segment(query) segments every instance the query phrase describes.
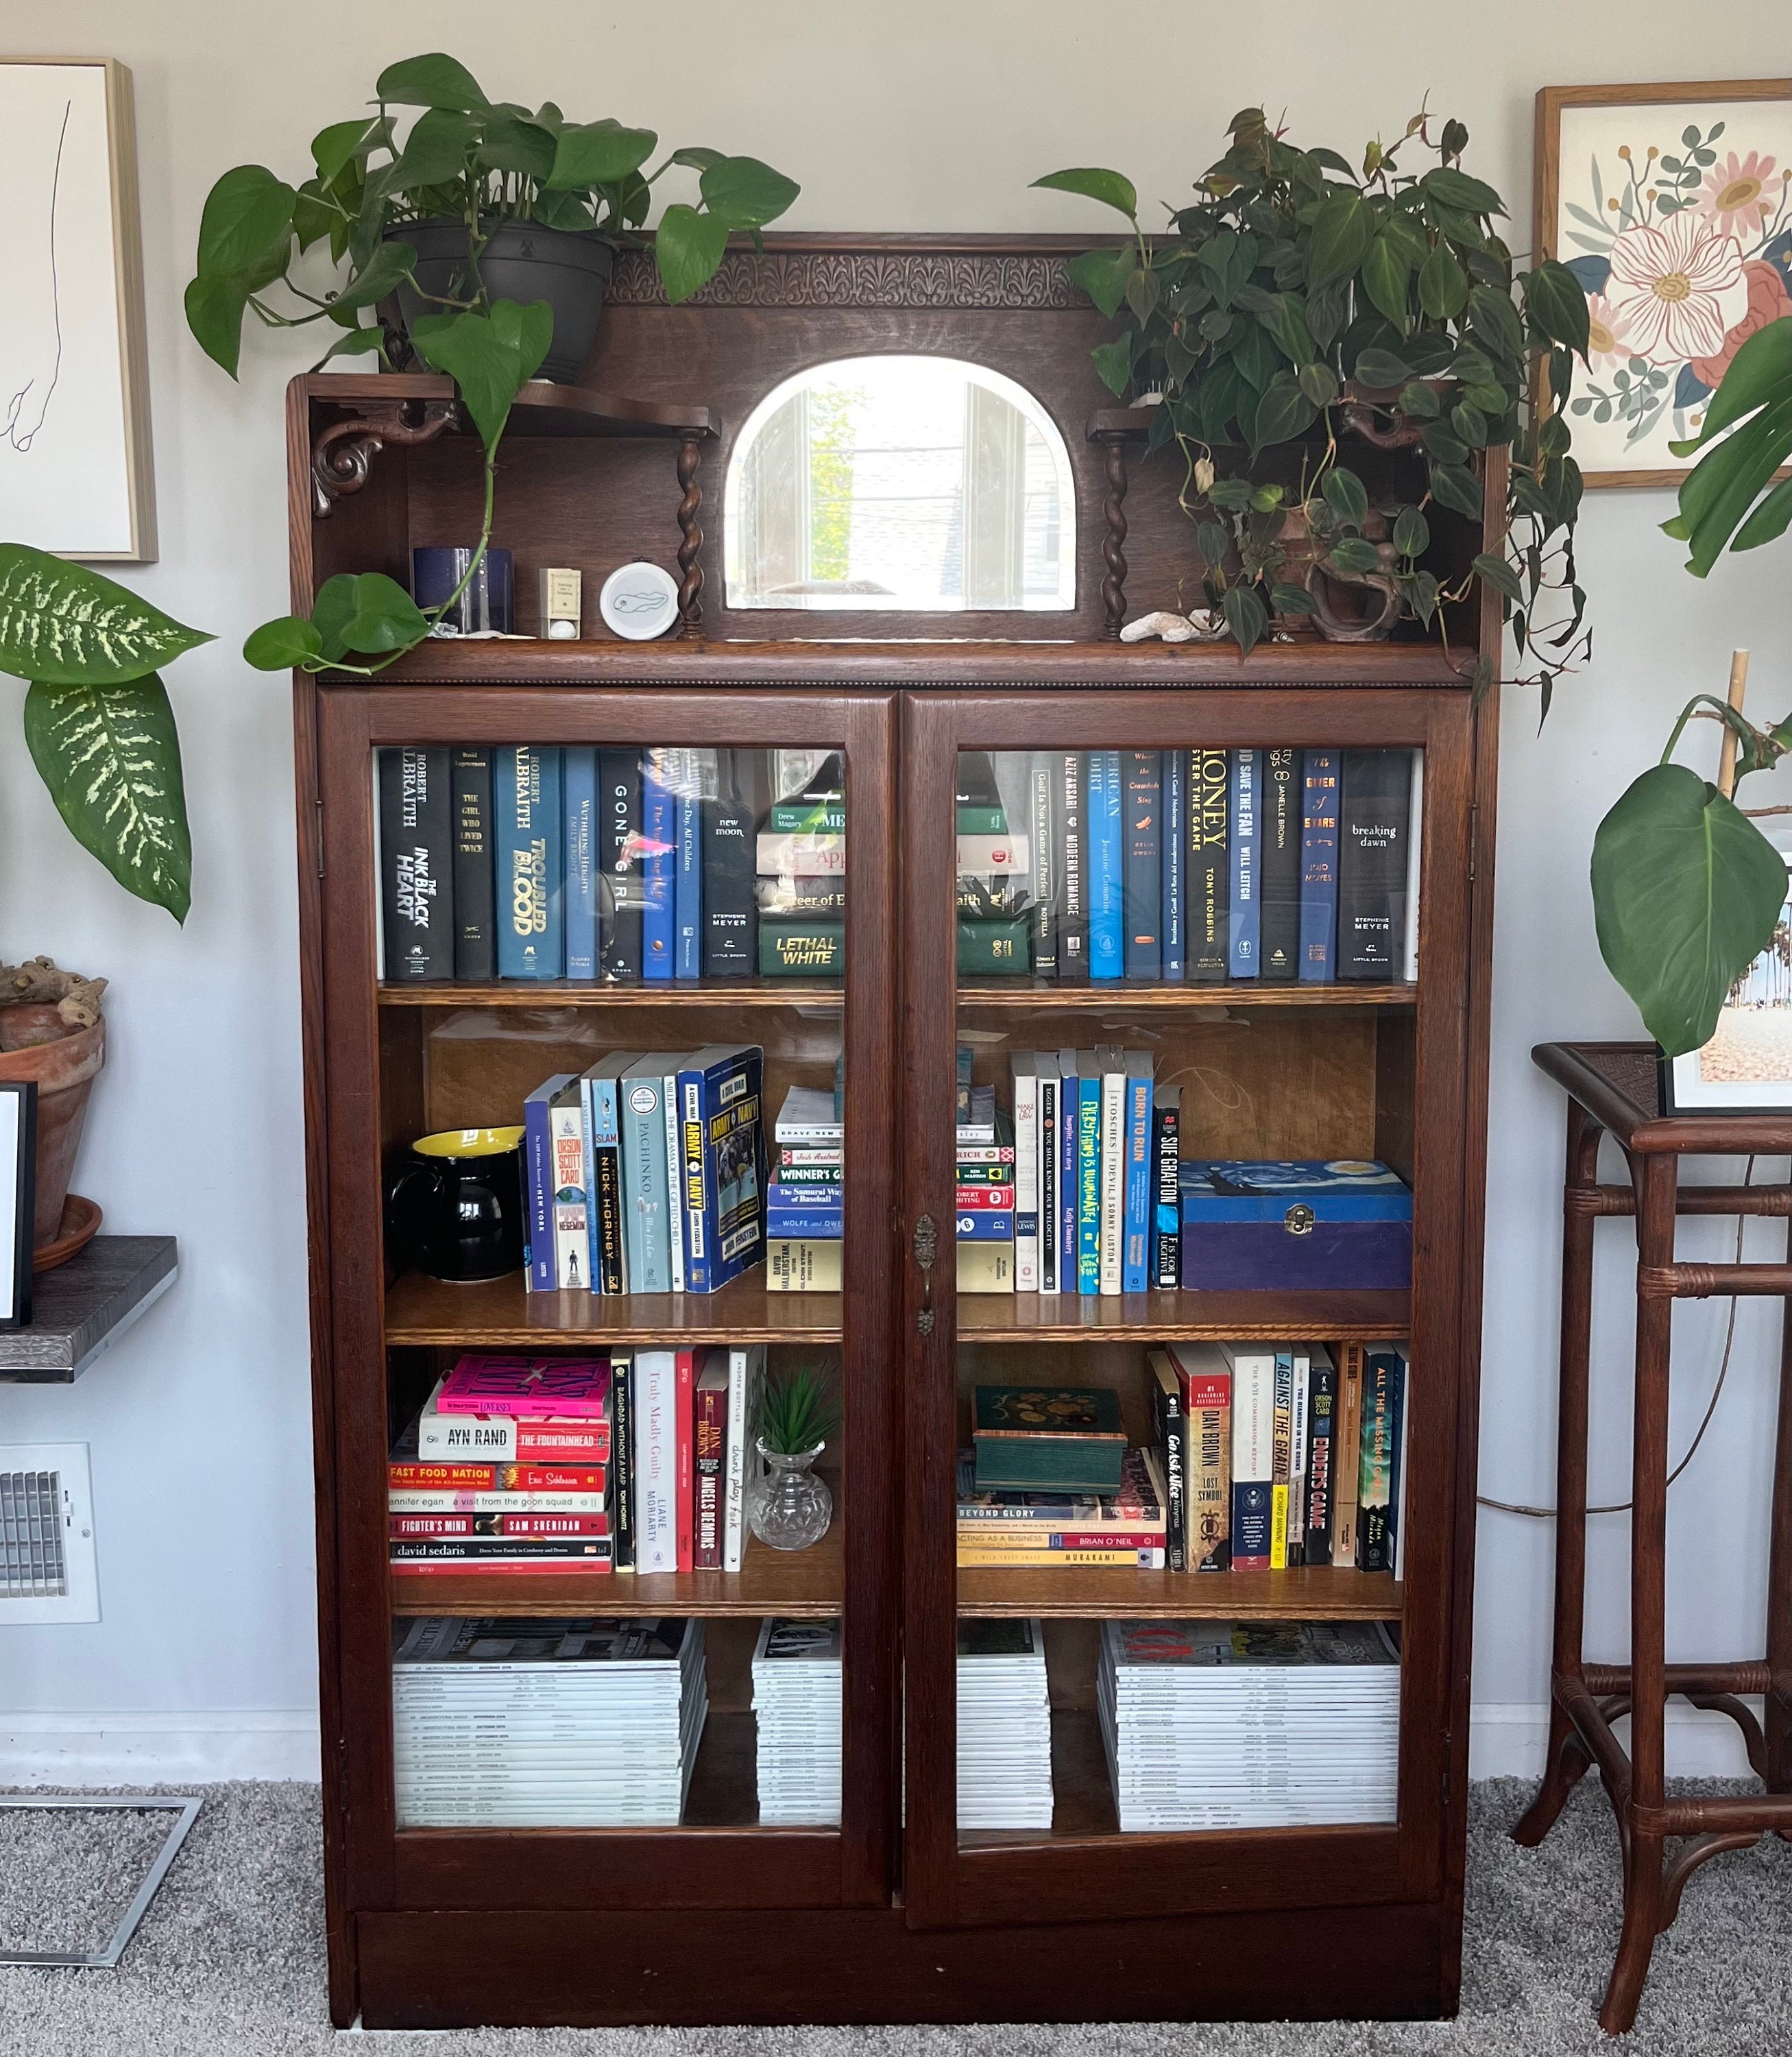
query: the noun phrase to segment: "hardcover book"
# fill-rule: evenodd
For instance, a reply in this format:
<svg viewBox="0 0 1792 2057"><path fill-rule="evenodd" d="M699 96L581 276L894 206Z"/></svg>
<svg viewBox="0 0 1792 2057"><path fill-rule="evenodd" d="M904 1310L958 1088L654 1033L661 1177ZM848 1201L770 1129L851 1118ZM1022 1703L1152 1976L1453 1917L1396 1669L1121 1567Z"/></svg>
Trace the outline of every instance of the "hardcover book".
<svg viewBox="0 0 1792 2057"><path fill-rule="evenodd" d="M599 906L602 977L609 982L639 983L642 975L642 928L643 884L641 860L641 779L638 751L615 747L599 751L602 821L599 836L599 854L602 869Z"/></svg>
<svg viewBox="0 0 1792 2057"><path fill-rule="evenodd" d="M693 1437L694 1441L694 1569L722 1570L724 1556L725 1480L728 1418L729 1380L726 1352L715 1349L707 1352L694 1387Z"/></svg>
<svg viewBox="0 0 1792 2057"><path fill-rule="evenodd" d="M520 1417L512 1414L443 1413L437 1405L441 1380L424 1407L392 1446L394 1461L430 1464L481 1462L489 1464L564 1463L594 1466L607 1461L611 1445L611 1425L599 1417Z"/></svg>
<svg viewBox="0 0 1792 2057"><path fill-rule="evenodd" d="M1354 1568L1358 1562L1358 1498L1360 1461L1364 1350L1360 1342L1340 1345L1338 1364L1338 1395L1335 1416L1334 1487L1334 1516L1331 1560L1334 1564Z"/></svg>
<svg viewBox="0 0 1792 2057"><path fill-rule="evenodd" d="M589 1234L586 1193L587 1178L582 1110L582 1084L576 1079L570 1080L550 1102L550 1134L552 1153L553 1211L556 1285L562 1290L585 1290L592 1286L589 1270Z"/></svg>
<svg viewBox="0 0 1792 2057"><path fill-rule="evenodd" d="M1153 1060L1149 1052L1130 1051L1125 1053L1122 1135L1121 1290L1126 1293L1143 1292L1152 1282L1155 1248L1153 1221L1156 1167L1153 1159Z"/></svg>
<svg viewBox="0 0 1792 2057"><path fill-rule="evenodd" d="M1231 872L1229 818L1230 787L1228 753L1224 749L1201 748L1189 753L1189 852L1188 877L1187 977L1193 982L1224 983L1228 977Z"/></svg>
<svg viewBox="0 0 1792 2057"><path fill-rule="evenodd" d="M1262 751L1263 775L1260 797L1257 870L1260 911L1260 976L1268 982L1296 981L1299 968L1303 790L1299 751L1283 748Z"/></svg>
<svg viewBox="0 0 1792 2057"><path fill-rule="evenodd" d="M564 977L564 824L562 814L562 751L559 747L503 746L495 752L493 771L495 827L499 905L497 966L503 978L543 980Z"/></svg>
<svg viewBox="0 0 1792 2057"><path fill-rule="evenodd" d="M1232 751L1231 814L1232 817L1232 861L1228 933L1229 977L1235 981L1256 977L1260 969L1260 914L1259 863L1259 784L1261 751L1242 747Z"/></svg>
<svg viewBox="0 0 1792 2057"><path fill-rule="evenodd" d="M619 1104L625 1191L626 1263L631 1291L657 1293L673 1290L671 1253L671 1192L668 1167L665 1076L682 1062L682 1056L671 1053L650 1053L628 1067L619 1083Z"/></svg>
<svg viewBox="0 0 1792 2057"><path fill-rule="evenodd" d="M1153 751L1128 751L1120 754L1123 782L1123 887L1124 975L1128 979L1156 981L1161 977L1163 961L1163 782L1161 752Z"/></svg>
<svg viewBox="0 0 1792 2057"><path fill-rule="evenodd" d="M956 923L956 969L966 976L1025 974L1032 968L1028 959L1032 924L1029 915L995 919L966 918L961 915Z"/></svg>
<svg viewBox="0 0 1792 2057"><path fill-rule="evenodd" d="M766 1290L781 1293L838 1293L842 1290L842 1242L833 1238L768 1238L766 1256Z"/></svg>
<svg viewBox="0 0 1792 2057"><path fill-rule="evenodd" d="M1306 982L1327 982L1335 977L1338 882L1338 752L1327 750L1307 750L1303 753L1303 799L1299 941L1299 979Z"/></svg>
<svg viewBox="0 0 1792 2057"><path fill-rule="evenodd" d="M1220 1349L1210 1342L1172 1345L1172 1354L1183 1381L1183 1398L1189 1445L1189 1568L1197 1571L1224 1571L1232 1566L1232 1369Z"/></svg>
<svg viewBox="0 0 1792 2057"><path fill-rule="evenodd" d="M449 751L445 748L383 750L379 752L380 811L385 979L394 984L452 978L455 974L455 909L449 788Z"/></svg>
<svg viewBox="0 0 1792 2057"><path fill-rule="evenodd" d="M603 870L596 750L587 746L565 746L563 751L563 802L565 878L564 891L565 976L571 980L593 981L599 973L600 880Z"/></svg>
<svg viewBox="0 0 1792 2057"><path fill-rule="evenodd" d="M1013 1118L1015 1122L1016 1158L1013 1186L960 1187L956 1203L959 1211L981 1203L981 1194L1008 1194L1007 1203L1013 1210L1017 1291L1035 1292L1040 1290L1039 1184L1040 1087L1037 1057L1030 1052L1015 1052L1011 1056Z"/></svg>
<svg viewBox="0 0 1792 2057"><path fill-rule="evenodd" d="M808 875L785 874L754 879L754 902L761 914L779 914L809 919L844 915L847 895L844 878L839 874Z"/></svg>
<svg viewBox="0 0 1792 2057"><path fill-rule="evenodd" d="M714 1292L760 1258L766 1238L762 1084L765 1053L760 1046L708 1045L686 1059L678 1072L682 1158L681 1171L685 1290L699 1293Z"/></svg>
<svg viewBox="0 0 1792 2057"><path fill-rule="evenodd" d="M973 1393L973 1414L977 1485L983 1489L1054 1488L1098 1493L1113 1492L1120 1487L1126 1441L1121 1425L1118 1394L1110 1388L977 1386Z"/></svg>
<svg viewBox="0 0 1792 2057"><path fill-rule="evenodd" d="M1123 794L1121 789L1121 752L1101 750L1088 754L1086 804L1088 829L1089 957L1090 977L1098 981L1121 979L1125 966Z"/></svg>
<svg viewBox="0 0 1792 2057"><path fill-rule="evenodd" d="M1328 1350L1317 1343L1311 1348L1306 1500L1304 1512L1304 1560L1308 1566L1333 1564L1333 1542L1338 1373Z"/></svg>
<svg viewBox="0 0 1792 2057"><path fill-rule="evenodd" d="M1406 749L1352 749L1342 751L1339 805L1336 977L1388 984L1403 976L1406 949L1406 913L1412 753Z"/></svg>
<svg viewBox="0 0 1792 2057"><path fill-rule="evenodd" d="M646 1350L635 1353L635 1566L640 1574L678 1570L677 1540L677 1417L675 1356L671 1350Z"/></svg>
<svg viewBox="0 0 1792 2057"><path fill-rule="evenodd" d="M1070 751L1057 755L1057 823L1060 854L1056 869L1061 881L1058 974L1060 982L1082 983L1089 979L1086 792L1086 761L1082 753Z"/></svg>
<svg viewBox="0 0 1792 2057"><path fill-rule="evenodd" d="M558 1274L554 1204L556 1186L552 1104L557 1095L574 1081L574 1074L555 1074L525 1097L524 1104L524 1156L525 1220L525 1285L529 1292L551 1292L558 1289Z"/></svg>
<svg viewBox="0 0 1792 2057"><path fill-rule="evenodd" d="M631 1353L613 1351L611 1355L613 1445L611 1511L612 1515L615 1568L619 1571L635 1569L636 1524L635 1410L635 1370Z"/></svg>
<svg viewBox="0 0 1792 2057"><path fill-rule="evenodd" d="M1148 1359L1155 1383L1151 1396L1156 1432L1166 1484L1166 1546L1168 1569L1178 1571L1188 1570L1189 1515L1187 1482L1189 1454L1181 1379L1169 1356L1161 1350L1149 1350Z"/></svg>
<svg viewBox="0 0 1792 2057"><path fill-rule="evenodd" d="M611 1379L607 1358L557 1358L482 1353L464 1353L437 1389L433 1402L438 1413L507 1414L522 1420L551 1417L603 1419L607 1416Z"/></svg>
<svg viewBox="0 0 1792 2057"><path fill-rule="evenodd" d="M1218 1345L1231 1376L1232 1401L1232 1568L1270 1568L1276 1419L1276 1353L1273 1350Z"/></svg>
<svg viewBox="0 0 1792 2057"><path fill-rule="evenodd" d="M1286 1569L1288 1564L1287 1547L1292 1433L1293 1393L1293 1353L1285 1348L1276 1353L1273 1387L1272 1461L1269 1544L1271 1569Z"/></svg>
<svg viewBox="0 0 1792 2057"><path fill-rule="evenodd" d="M681 753L667 747L647 751L642 775L643 978L648 982L671 981L676 957L677 809L675 760Z"/></svg>
<svg viewBox="0 0 1792 2057"><path fill-rule="evenodd" d="M1101 1289L1102 1151L1102 1082L1100 1059L1094 1051L1074 1053L1078 1091L1075 1122L1075 1190L1078 1291L1083 1294L1098 1294Z"/></svg>
<svg viewBox="0 0 1792 2057"><path fill-rule="evenodd" d="M1392 1572L1394 1568L1400 1484L1399 1467L1406 1367L1405 1353L1392 1344L1368 1346L1363 1376L1358 1497L1358 1568L1365 1571Z"/></svg>
<svg viewBox="0 0 1792 2057"><path fill-rule="evenodd" d="M758 963L758 906L754 894L753 810L738 795L736 752L724 750L718 760L718 796L702 801L702 900L704 928L702 970L705 978L741 981L754 976Z"/></svg>
<svg viewBox="0 0 1792 2057"><path fill-rule="evenodd" d="M702 975L704 938L702 817L704 773L713 753L688 748L676 753L674 799L674 977L694 980Z"/></svg>
<svg viewBox="0 0 1792 2057"><path fill-rule="evenodd" d="M587 1140L587 1209L589 1246L587 1275L592 1290L612 1297L627 1292L627 1182L622 1150L621 1080L641 1052L613 1051L587 1071L580 1080L582 1111Z"/></svg>
<svg viewBox="0 0 1792 2057"><path fill-rule="evenodd" d="M487 982L497 977L491 750L483 747L457 747L451 753L450 784L453 847L453 862L454 959L453 975L458 982Z"/></svg>
<svg viewBox="0 0 1792 2057"><path fill-rule="evenodd" d="M1032 969L1040 977L1055 978L1058 969L1058 927L1062 894L1058 872L1062 860L1061 802L1058 763L1053 753L1041 751L1032 754L1028 771L1029 832L1032 861L1030 929Z"/></svg>
<svg viewBox="0 0 1792 2057"><path fill-rule="evenodd" d="M845 923L841 921L792 921L762 918L758 928L758 967L762 977L840 979L845 973Z"/></svg>
<svg viewBox="0 0 1792 2057"><path fill-rule="evenodd" d="M1062 1290L1059 1263L1061 1216L1058 1190L1060 1126L1058 1108L1061 1082L1055 1054L1047 1052L1034 1052L1037 1097L1036 1146L1036 1188L1039 1246L1038 1290L1054 1294Z"/></svg>
<svg viewBox="0 0 1792 2057"><path fill-rule="evenodd" d="M1158 1289L1175 1290L1181 1283L1180 1115L1180 1086L1172 1085L1155 1088L1153 1112L1153 1163L1154 1179L1151 1283Z"/></svg>
<svg viewBox="0 0 1792 2057"><path fill-rule="evenodd" d="M1161 978L1168 983L1182 982L1186 973L1188 827L1188 760L1183 751L1167 750L1161 753L1162 814L1161 890L1162 945Z"/></svg>

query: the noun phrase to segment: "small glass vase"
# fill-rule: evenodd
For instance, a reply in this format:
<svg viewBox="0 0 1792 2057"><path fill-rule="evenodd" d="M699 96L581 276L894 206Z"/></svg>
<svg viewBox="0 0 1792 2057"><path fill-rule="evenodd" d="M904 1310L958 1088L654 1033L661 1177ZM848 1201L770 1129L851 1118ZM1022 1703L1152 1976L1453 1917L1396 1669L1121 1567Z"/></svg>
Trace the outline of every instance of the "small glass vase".
<svg viewBox="0 0 1792 2057"><path fill-rule="evenodd" d="M762 1439L755 1441L762 1466L748 1513L753 1534L772 1548L795 1552L812 1547L825 1536L831 1523L833 1501L828 1485L813 1469L826 1445L823 1442L801 1453L785 1454L769 1450Z"/></svg>

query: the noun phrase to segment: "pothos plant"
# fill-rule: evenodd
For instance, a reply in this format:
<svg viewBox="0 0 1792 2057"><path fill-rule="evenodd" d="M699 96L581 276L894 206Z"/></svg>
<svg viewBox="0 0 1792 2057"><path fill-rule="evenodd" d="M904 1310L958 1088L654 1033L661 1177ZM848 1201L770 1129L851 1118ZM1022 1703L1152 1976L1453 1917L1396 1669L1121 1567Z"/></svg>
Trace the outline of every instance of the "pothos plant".
<svg viewBox="0 0 1792 2057"><path fill-rule="evenodd" d="M1185 462L1184 505L1199 524L1208 589L1244 651L1265 632L1270 614L1311 612L1304 587L1284 581L1285 515L1300 508L1322 557L1347 577L1388 579L1410 612L1429 624L1441 600L1462 598L1477 578L1496 589L1521 655L1532 654L1544 690L1588 648L1572 543L1582 486L1561 410L1589 334L1586 294L1572 272L1553 261L1521 272L1493 224L1506 211L1497 191L1461 168L1469 134L1459 121L1443 122L1435 144L1422 111L1392 147L1368 144L1359 172L1335 150L1296 147L1251 108L1233 117L1229 149L1196 181L1196 201L1170 212L1168 232L1149 235L1140 224L1136 188L1119 172L1094 167L1060 170L1034 183L1098 200L1128 218L1127 240L1074 260L1070 271L1103 313L1126 317L1121 332L1093 352L1098 375L1118 397L1161 395L1149 432L1150 448L1178 447ZM1433 503L1478 521L1483 508L1475 454L1501 444L1512 447L1506 550L1477 555L1472 573L1448 589L1422 568ZM1376 504L1339 438L1354 420L1377 439L1414 442L1426 459L1426 490L1416 502ZM1300 480L1293 489L1250 476L1265 450L1299 445ZM1434 154L1422 172L1404 168L1402 152Z"/></svg>
<svg viewBox="0 0 1792 2057"><path fill-rule="evenodd" d="M1735 781L1774 767L1792 751L1792 716L1762 727L1715 695L1691 699L1675 722L1659 763L1638 777L1605 817L1595 836L1591 875L1598 940L1607 967L1636 1002L1647 1027L1671 1057L1700 1048L1712 1037L1727 994L1774 937L1787 893L1786 862L1755 824L1760 817L1792 813L1786 806L1747 810L1691 769L1670 760L1691 720L1723 723L1736 739ZM1669 445L1676 457L1702 455L1680 487L1679 513L1663 527L1690 549L1687 569L1703 578L1725 552L1750 549L1783 536L1792 517L1792 479L1782 476L1792 460L1792 317L1782 317L1743 341L1715 392L1697 437Z"/></svg>
<svg viewBox="0 0 1792 2057"><path fill-rule="evenodd" d="M402 60L379 74L371 112L326 127L312 141L313 174L295 187L260 164L235 167L216 181L202 212L196 273L184 298L188 325L204 350L235 378L247 317L279 329L322 324L330 339L321 360L363 353L386 363L398 328L377 314L401 285L437 310L408 323L407 345L430 369L453 376L484 448L484 518L477 548L459 589L439 606L421 611L397 582L381 574L338 575L322 588L309 620L287 616L255 630L244 647L248 662L262 668L378 672L423 639L474 576L490 537L497 448L516 394L541 365L552 337L548 304L493 301L479 276L478 258L497 225L515 220L583 233L616 247L641 240L659 180L676 167L698 173L698 200L665 207L651 242L669 300L685 300L715 273L732 231L758 232L796 200L798 185L759 160L693 146L674 150L651 170L657 135L610 119L572 123L550 101L536 109L490 99L465 65L442 52ZM469 260L458 295L432 294L417 283L417 250L402 234L407 224L445 220L465 225Z"/></svg>
<svg viewBox="0 0 1792 2057"><path fill-rule="evenodd" d="M30 681L22 712L26 740L38 772L69 830L129 892L168 910L183 925L190 906L191 854L178 731L159 668L212 636L186 627L110 578L24 544L0 543L0 671Z"/></svg>

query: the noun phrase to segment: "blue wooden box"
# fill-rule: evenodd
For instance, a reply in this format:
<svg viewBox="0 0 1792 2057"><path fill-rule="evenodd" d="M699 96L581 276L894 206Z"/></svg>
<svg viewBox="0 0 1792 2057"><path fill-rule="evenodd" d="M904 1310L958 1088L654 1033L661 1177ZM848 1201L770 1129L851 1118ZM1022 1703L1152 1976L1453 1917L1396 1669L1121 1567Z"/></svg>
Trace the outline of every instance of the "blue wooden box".
<svg viewBox="0 0 1792 2057"><path fill-rule="evenodd" d="M1411 1189L1385 1165L1368 1159L1275 1163L1190 1161L1181 1166L1181 1282L1185 1290L1406 1290L1411 1285Z"/></svg>

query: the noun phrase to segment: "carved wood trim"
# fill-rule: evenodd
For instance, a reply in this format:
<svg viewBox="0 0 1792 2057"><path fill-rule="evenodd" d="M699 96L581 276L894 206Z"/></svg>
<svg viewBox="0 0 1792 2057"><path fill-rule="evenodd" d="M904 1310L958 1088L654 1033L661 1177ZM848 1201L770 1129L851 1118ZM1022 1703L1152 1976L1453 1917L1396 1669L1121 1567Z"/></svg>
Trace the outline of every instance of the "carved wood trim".
<svg viewBox="0 0 1792 2057"><path fill-rule="evenodd" d="M388 443L409 446L429 442L459 422L459 404L454 401L403 399L370 402L358 406L315 434L312 445L311 465L314 512L318 519L328 518L339 498L358 493L366 485L374 457Z"/></svg>
<svg viewBox="0 0 1792 2057"><path fill-rule="evenodd" d="M1066 268L1070 253L1047 249L935 248L787 249L730 249L715 276L685 304L694 307L815 307L1086 311L1087 297L1069 278ZM665 291L650 252L629 252L619 255L605 298L614 306L665 306Z"/></svg>

